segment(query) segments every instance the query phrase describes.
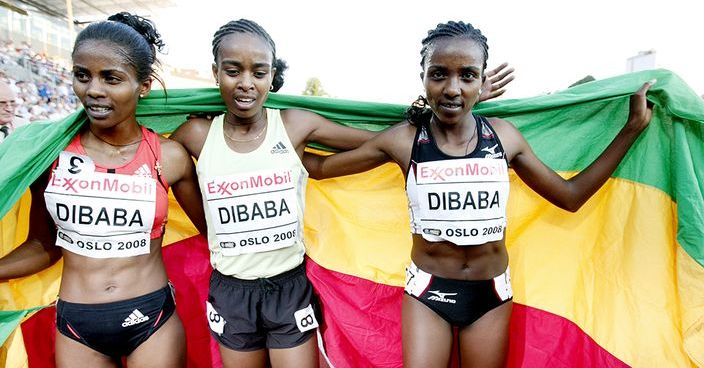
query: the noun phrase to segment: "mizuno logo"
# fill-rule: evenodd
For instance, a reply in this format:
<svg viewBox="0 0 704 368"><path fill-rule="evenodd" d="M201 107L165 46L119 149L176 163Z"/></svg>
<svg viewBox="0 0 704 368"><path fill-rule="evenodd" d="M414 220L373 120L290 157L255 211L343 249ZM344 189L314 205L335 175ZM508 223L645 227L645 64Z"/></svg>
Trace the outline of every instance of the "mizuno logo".
<svg viewBox="0 0 704 368"><path fill-rule="evenodd" d="M145 322L149 320L149 316L146 316L141 313L138 309L136 309L126 318L122 324L122 327L126 327L134 325Z"/></svg>
<svg viewBox="0 0 704 368"><path fill-rule="evenodd" d="M281 141L274 146L273 146L270 152L273 154L281 154L288 153L288 149Z"/></svg>
<svg viewBox="0 0 704 368"><path fill-rule="evenodd" d="M434 290L436 291L427 291L430 293L435 295L428 297L428 300L431 300L445 303L456 304L456 300L452 299L448 299L448 297L457 295L457 293L443 293L438 290Z"/></svg>
<svg viewBox="0 0 704 368"><path fill-rule="evenodd" d="M497 144L492 147L486 147L481 149L481 151L483 151L487 152L487 156L486 154L485 158L494 158L501 157L502 155L502 153L496 153L495 151L498 146L498 144Z"/></svg>
<svg viewBox="0 0 704 368"><path fill-rule="evenodd" d="M137 176L143 177L147 177L151 178L152 176L151 170L150 170L148 165L146 164L141 165L138 169L134 171L134 175Z"/></svg>

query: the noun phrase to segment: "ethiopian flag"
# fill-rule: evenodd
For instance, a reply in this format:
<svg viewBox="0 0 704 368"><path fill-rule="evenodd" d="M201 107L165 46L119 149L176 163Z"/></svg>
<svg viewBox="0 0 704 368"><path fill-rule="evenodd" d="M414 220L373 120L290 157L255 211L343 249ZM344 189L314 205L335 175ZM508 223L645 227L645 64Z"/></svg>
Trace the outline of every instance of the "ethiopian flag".
<svg viewBox="0 0 704 368"><path fill-rule="evenodd" d="M560 210L532 192L518 177L512 174L507 237L514 296L509 358L509 367L704 367L704 103L680 78L664 69L630 74L580 85L555 94L520 100L489 101L475 108L477 113L509 120L518 126L537 154L548 165L567 178L583 169L602 152L627 120L629 96L647 80L658 79L647 95L655 105L652 121L605 185L576 214ZM308 274L321 300L324 323L321 329L328 364L338 367L401 367L401 307L405 266L409 263L411 240L402 172L389 163L366 173L308 183L305 228ZM15 132L0 148L0 244L3 255L25 240L30 200L26 190L86 122L86 115L80 111L56 123L33 123ZM0 361L6 367L53 367L54 307L62 262L36 275L0 284ZM220 366L217 347L210 337L204 312L210 270L207 245L172 199L163 251L167 270L177 290L177 308L186 328L189 367ZM341 124L378 131L401 119L405 106L271 94L266 106L281 109L294 108L310 110ZM225 110L217 89L156 91L139 103L138 121L161 133L170 133L192 112L216 112Z"/></svg>

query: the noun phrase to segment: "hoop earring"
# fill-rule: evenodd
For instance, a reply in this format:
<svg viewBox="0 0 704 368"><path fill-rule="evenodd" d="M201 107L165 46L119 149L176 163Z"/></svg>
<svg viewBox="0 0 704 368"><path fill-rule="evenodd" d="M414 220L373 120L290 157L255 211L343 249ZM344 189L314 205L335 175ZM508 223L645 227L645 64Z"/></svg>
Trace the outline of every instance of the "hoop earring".
<svg viewBox="0 0 704 368"><path fill-rule="evenodd" d="M269 91L273 91L274 87L272 84L269 89Z"/></svg>

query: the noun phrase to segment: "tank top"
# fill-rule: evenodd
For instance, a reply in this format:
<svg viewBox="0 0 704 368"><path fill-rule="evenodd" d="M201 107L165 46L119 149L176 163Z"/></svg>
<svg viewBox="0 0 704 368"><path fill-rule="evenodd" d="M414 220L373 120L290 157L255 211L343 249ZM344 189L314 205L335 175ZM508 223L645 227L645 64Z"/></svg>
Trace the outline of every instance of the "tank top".
<svg viewBox="0 0 704 368"><path fill-rule="evenodd" d="M303 218L306 184L308 174L289 139L278 110L267 109L267 130L264 140L258 148L248 153L238 153L229 148L223 134L223 115L216 117L212 123L197 164L197 172L206 215L211 264L222 274L244 279L252 279L270 277L292 269L301 264L304 256L303 229Z"/></svg>
<svg viewBox="0 0 704 368"><path fill-rule="evenodd" d="M94 162L88 155L81 144L80 135L75 136L52 166L52 172L44 194L47 208L57 227L56 245L74 253L91 258L117 258L148 254L150 250L150 240L163 236L168 210L168 184L161 176L161 151L159 135L141 126L143 138L132 161L117 167L106 167Z"/></svg>
<svg viewBox="0 0 704 368"><path fill-rule="evenodd" d="M438 147L429 127L429 123L423 123L418 127L414 140L406 185L412 233L421 235L425 240L433 242L448 241L460 246L474 246L503 239L506 222L506 206L509 192L508 169L505 152L494 130L484 117L474 116L477 130L477 144L475 149L466 155L458 157L445 154Z"/></svg>

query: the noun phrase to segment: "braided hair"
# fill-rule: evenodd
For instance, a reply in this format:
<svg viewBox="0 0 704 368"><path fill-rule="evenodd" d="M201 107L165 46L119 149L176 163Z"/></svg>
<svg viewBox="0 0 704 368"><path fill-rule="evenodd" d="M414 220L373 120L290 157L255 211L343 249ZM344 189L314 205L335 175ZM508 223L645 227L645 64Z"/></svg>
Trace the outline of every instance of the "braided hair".
<svg viewBox="0 0 704 368"><path fill-rule="evenodd" d="M481 47L484 58L483 66L482 70L486 69L488 57L488 49L487 38L482 34L480 30L474 27L469 23L449 21L450 22L438 24L436 28L428 31L428 35L422 40L421 59L420 65L425 71L425 62L436 40L443 38L461 38L473 40ZM432 116L432 110L427 106L427 102L423 96L419 96L417 100L406 110L405 117L411 124L415 125L424 121L429 121Z"/></svg>
<svg viewBox="0 0 704 368"><path fill-rule="evenodd" d="M276 92L284 85L284 73L288 66L285 61L276 57L276 48L275 43L268 33L260 25L253 21L246 19L241 19L236 21L231 21L221 27L215 32L212 44L212 48L214 58L217 64L218 56L222 40L226 36L235 33L244 33L256 35L266 42L270 47L272 51L273 68L276 68L272 83L272 91Z"/></svg>
<svg viewBox="0 0 704 368"><path fill-rule="evenodd" d="M156 51L162 51L165 45L152 21L142 17L125 12L121 12L110 16L107 21L103 21L91 24L84 29L78 34L74 44L73 53L84 43L93 40L104 40L112 42L119 47L118 51L135 70L139 81L143 82L150 78L156 79L163 85L162 81L157 74L156 69L160 64L156 56Z"/></svg>

